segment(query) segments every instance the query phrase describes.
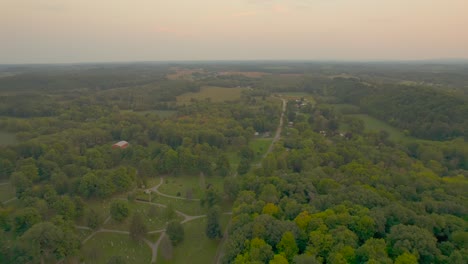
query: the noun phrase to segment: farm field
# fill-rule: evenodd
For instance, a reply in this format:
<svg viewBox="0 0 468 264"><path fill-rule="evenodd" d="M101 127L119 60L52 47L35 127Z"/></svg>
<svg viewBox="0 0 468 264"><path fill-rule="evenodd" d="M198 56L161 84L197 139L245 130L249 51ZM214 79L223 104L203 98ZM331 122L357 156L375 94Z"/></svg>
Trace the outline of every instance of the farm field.
<svg viewBox="0 0 468 264"><path fill-rule="evenodd" d="M159 249L157 263L177 264L194 263L212 263L215 256L219 241L207 239L205 232L206 222L206 218L202 218L200 219L194 220L187 223L183 224L185 235L184 241L173 249L173 258L170 260L166 260L162 257L161 248L160 246ZM220 222L223 232L224 232L230 217L229 215L220 215Z"/></svg>
<svg viewBox="0 0 468 264"><path fill-rule="evenodd" d="M150 263L151 259L151 250L146 244L133 241L128 235L108 233L98 233L83 245L82 251L84 256L84 263L108 263L109 259L116 256L121 256L128 263Z"/></svg>
<svg viewBox="0 0 468 264"><path fill-rule="evenodd" d="M4 132L6 131L0 131L0 146L12 145L16 143L17 141L16 137L14 133Z"/></svg>
<svg viewBox="0 0 468 264"><path fill-rule="evenodd" d="M200 92L194 93L187 93L177 96L177 104L181 105L182 104L186 104L191 103L192 99L199 100L203 100L208 99L212 102L219 102L230 101L235 100L240 98L243 91L248 88L231 88L219 87L209 86L205 86L201 88Z"/></svg>

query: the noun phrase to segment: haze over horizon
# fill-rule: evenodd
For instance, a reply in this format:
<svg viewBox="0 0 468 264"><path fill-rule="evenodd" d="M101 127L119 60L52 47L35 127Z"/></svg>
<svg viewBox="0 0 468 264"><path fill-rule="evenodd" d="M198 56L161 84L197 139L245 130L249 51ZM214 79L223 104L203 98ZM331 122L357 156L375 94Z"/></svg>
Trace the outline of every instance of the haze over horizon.
<svg viewBox="0 0 468 264"><path fill-rule="evenodd" d="M100 1L84 0L46 0L38 1L17 0L0 2L0 37L0 64L35 63L115 62L130 61L249 60L416 60L448 58L468 59L468 0L395 0L391 1L371 0L250 0L227 1L205 0L196 1L142 0L104 0Z"/></svg>

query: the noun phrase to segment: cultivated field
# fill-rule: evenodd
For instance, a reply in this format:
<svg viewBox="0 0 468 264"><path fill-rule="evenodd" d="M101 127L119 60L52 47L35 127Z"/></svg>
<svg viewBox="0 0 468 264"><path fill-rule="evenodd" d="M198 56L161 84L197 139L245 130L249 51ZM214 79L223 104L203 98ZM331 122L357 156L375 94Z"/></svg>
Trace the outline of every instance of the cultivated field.
<svg viewBox="0 0 468 264"><path fill-rule="evenodd" d="M251 78L259 78L266 75L270 75L270 73L260 72L244 72L230 71L228 72L219 72L219 75L240 75Z"/></svg>
<svg viewBox="0 0 468 264"><path fill-rule="evenodd" d="M229 88L221 87L205 86L200 89L200 92L194 93L187 93L177 96L177 104L186 104L191 103L192 100L199 100L199 101L208 99L212 102L219 102L230 101L238 99L241 97L242 92L248 88Z"/></svg>

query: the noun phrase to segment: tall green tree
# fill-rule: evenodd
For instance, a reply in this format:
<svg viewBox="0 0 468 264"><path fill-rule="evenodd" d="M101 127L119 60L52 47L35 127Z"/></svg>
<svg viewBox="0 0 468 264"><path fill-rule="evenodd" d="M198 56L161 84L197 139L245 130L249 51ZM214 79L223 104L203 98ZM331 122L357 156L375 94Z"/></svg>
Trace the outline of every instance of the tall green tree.
<svg viewBox="0 0 468 264"><path fill-rule="evenodd" d="M175 221L171 221L168 225L166 229L166 233L174 246L178 245L180 243L184 240L185 234L183 226L179 222Z"/></svg>
<svg viewBox="0 0 468 264"><path fill-rule="evenodd" d="M299 250L299 249L296 243L294 236L292 232L289 231L284 233L281 239L277 246L278 252L285 257L288 261L292 262L294 256L298 254Z"/></svg>
<svg viewBox="0 0 468 264"><path fill-rule="evenodd" d="M219 221L219 215L220 215L219 211L219 207L216 206L208 210L207 219L206 234L208 238L213 239L221 238L222 237L221 228Z"/></svg>
<svg viewBox="0 0 468 264"><path fill-rule="evenodd" d="M130 208L129 207L128 202L121 200L116 200L112 202L110 208L110 212L112 219L113 219L120 222L127 218L130 212Z"/></svg>

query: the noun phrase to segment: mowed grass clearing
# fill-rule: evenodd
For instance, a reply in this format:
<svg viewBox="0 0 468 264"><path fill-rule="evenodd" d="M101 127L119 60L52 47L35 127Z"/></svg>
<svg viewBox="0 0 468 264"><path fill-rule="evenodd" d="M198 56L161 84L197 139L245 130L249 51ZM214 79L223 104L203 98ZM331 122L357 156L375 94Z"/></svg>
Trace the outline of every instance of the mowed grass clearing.
<svg viewBox="0 0 468 264"><path fill-rule="evenodd" d="M169 176L164 178L164 183L159 187L159 191L165 194L187 198L187 192L190 191L192 192L192 199L198 199L202 198L205 191L207 185L211 185L215 187L218 191L222 191L223 185L223 178L218 176L200 176L192 175L194 176L185 175L183 176Z"/></svg>
<svg viewBox="0 0 468 264"><path fill-rule="evenodd" d="M383 130L389 133L389 137L391 140L400 141L405 141L412 140L411 137L405 136L402 131L398 130L397 128L393 127L386 123L380 120L370 116L366 114L355 114L351 115L347 115L349 116L358 118L364 121L365 126L365 130L370 131L378 131Z"/></svg>
<svg viewBox="0 0 468 264"><path fill-rule="evenodd" d="M350 104L324 104L324 105L333 107L336 110L341 113L345 115L348 114L358 114L360 113L360 109L358 106Z"/></svg>
<svg viewBox="0 0 468 264"><path fill-rule="evenodd" d="M9 183L5 184L0 185L0 202L3 202L15 197L16 195L15 188Z"/></svg>
<svg viewBox="0 0 468 264"><path fill-rule="evenodd" d="M247 90L249 88L229 88L223 87L205 86L200 89L200 91L196 93L187 93L177 96L177 104L181 105L184 104L190 104L192 101L192 99L200 101L208 99L212 102L220 102L236 100L240 98L243 91Z"/></svg>
<svg viewBox="0 0 468 264"><path fill-rule="evenodd" d="M0 146L2 146L13 145L17 143L16 135L13 133L2 131L0 131Z"/></svg>
<svg viewBox="0 0 468 264"><path fill-rule="evenodd" d="M113 220L112 218L105 224L102 227L107 229L122 230L128 231L133 214L137 213L141 214L146 225L149 231L159 230L165 228L167 220L166 217L165 208L155 205L145 204L136 202L129 203L130 210L130 214L124 221L120 222ZM150 208L154 205L156 213L155 215L150 215ZM184 219L177 214L173 220L181 221Z"/></svg>
<svg viewBox="0 0 468 264"><path fill-rule="evenodd" d="M213 263L214 258L219 244L219 240L211 240L205 235L206 222L206 218L201 218L183 224L185 235L182 243L174 247L173 256L172 260L166 260L162 257L161 246L159 248L157 263L171 263L175 264L198 263ZM223 234L229 220L230 215L220 215L220 222Z"/></svg>
<svg viewBox="0 0 468 264"><path fill-rule="evenodd" d="M126 261L126 263L150 263L151 259L151 249L143 242L139 243L132 240L128 235L109 233L98 233L84 244L82 250L84 259L84 263L106 263L114 256L122 256Z"/></svg>
<svg viewBox="0 0 468 264"><path fill-rule="evenodd" d="M174 209L186 214L195 216L197 215L201 215L206 214L206 210L200 206L200 201L191 201L187 200L177 199L161 196L155 193L152 193L152 198L151 202L161 204L168 206L170 204Z"/></svg>
<svg viewBox="0 0 468 264"><path fill-rule="evenodd" d="M257 161L261 160L263 156L267 151L269 147L272 142L272 138L258 138L250 141L249 144L250 148L254 151L255 155L255 159L253 160Z"/></svg>

